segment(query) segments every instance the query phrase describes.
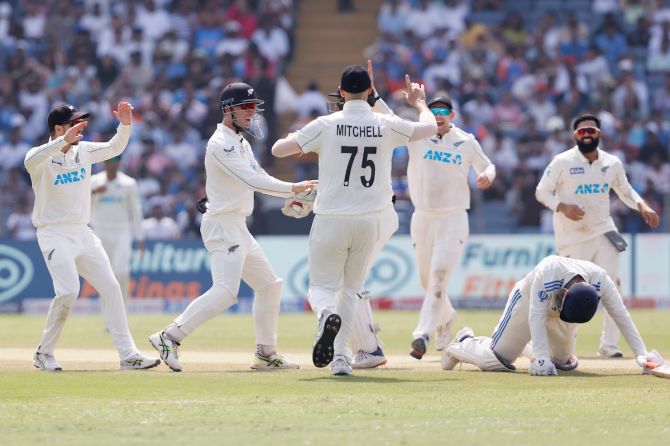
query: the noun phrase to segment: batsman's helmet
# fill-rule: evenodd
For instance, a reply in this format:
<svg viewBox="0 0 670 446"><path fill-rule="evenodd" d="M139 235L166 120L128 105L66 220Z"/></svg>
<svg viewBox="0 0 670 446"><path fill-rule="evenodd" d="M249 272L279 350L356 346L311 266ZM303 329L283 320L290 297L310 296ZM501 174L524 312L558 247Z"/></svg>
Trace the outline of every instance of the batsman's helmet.
<svg viewBox="0 0 670 446"><path fill-rule="evenodd" d="M573 323L584 323L590 321L596 312L599 302L599 295L594 286L586 282L579 282L572 285L566 293L561 306L560 315L560 319L566 322Z"/></svg>
<svg viewBox="0 0 670 446"><path fill-rule="evenodd" d="M259 106L265 103L263 100L257 98L255 89L247 83L239 82L228 84L225 88L224 88L220 96L220 108L248 104L255 104Z"/></svg>

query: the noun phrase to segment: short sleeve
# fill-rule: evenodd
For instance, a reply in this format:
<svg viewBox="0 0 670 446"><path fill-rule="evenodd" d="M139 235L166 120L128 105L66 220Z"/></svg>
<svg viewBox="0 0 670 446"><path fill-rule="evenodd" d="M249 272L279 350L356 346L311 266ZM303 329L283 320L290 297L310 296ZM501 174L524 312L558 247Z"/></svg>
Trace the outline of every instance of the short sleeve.
<svg viewBox="0 0 670 446"><path fill-rule="evenodd" d="M389 130L389 134L393 141L394 147L406 145L408 143L413 132L414 123L395 116L386 116L387 123L387 127Z"/></svg>
<svg viewBox="0 0 670 446"><path fill-rule="evenodd" d="M324 125L321 119L317 118L298 131L296 135L296 141L303 153L315 152L318 153L322 143L322 137L324 134Z"/></svg>

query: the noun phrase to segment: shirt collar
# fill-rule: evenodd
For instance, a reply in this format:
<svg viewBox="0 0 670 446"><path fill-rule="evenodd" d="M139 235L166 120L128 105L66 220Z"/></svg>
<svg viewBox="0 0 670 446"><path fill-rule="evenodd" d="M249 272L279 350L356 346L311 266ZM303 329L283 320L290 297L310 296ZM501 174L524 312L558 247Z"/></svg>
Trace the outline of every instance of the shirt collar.
<svg viewBox="0 0 670 446"><path fill-rule="evenodd" d="M217 126L217 130L230 135L234 137L240 137L241 135L222 123L218 123Z"/></svg>
<svg viewBox="0 0 670 446"><path fill-rule="evenodd" d="M345 102L343 109L343 110L352 111L371 111L371 108L367 101L362 100L358 99L359 100L352 100Z"/></svg>
<svg viewBox="0 0 670 446"><path fill-rule="evenodd" d="M586 158L579 149L578 146L575 145L573 149L574 149L577 157L582 163L591 163L591 161ZM593 161L594 163L600 161L602 158L601 154L601 150L599 148L595 148L598 153L598 157Z"/></svg>

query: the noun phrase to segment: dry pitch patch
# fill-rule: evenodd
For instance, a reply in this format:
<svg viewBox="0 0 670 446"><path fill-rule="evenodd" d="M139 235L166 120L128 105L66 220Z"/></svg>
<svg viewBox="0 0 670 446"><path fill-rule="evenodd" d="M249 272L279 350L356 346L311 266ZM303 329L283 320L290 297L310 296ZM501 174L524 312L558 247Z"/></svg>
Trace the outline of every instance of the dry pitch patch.
<svg viewBox="0 0 670 446"><path fill-rule="evenodd" d="M249 366L254 358L252 354L244 352L191 351L183 349L180 358L185 373L194 372L250 371ZM118 357L115 350L107 349L88 349L58 348L57 357L65 372L72 371L82 372L89 371L110 371L118 368ZM386 371L435 372L442 371L439 356L428 354L420 361L412 358L408 355L387 355L388 363L376 369L364 370L354 370L354 374L366 374ZM606 360L594 358L581 358L577 372L605 375L640 374L640 369L633 359L618 359ZM24 371L39 372L32 365L33 349L21 348L0 348L0 371ZM311 362L311 353L286 353L287 357L299 363L301 370L322 370L326 375L330 369L317 369ZM452 374L461 371L479 371L476 367L469 364L461 364L452 371L443 373ZM526 372L528 365L528 359L520 358L515 364L520 372ZM165 364L161 363L158 367L141 373L150 373L159 372L171 373ZM156 352L145 349L144 353L156 357ZM558 372L562 375L570 375L570 372ZM285 373L301 373L298 371L285 371ZM135 373L130 370L122 373Z"/></svg>

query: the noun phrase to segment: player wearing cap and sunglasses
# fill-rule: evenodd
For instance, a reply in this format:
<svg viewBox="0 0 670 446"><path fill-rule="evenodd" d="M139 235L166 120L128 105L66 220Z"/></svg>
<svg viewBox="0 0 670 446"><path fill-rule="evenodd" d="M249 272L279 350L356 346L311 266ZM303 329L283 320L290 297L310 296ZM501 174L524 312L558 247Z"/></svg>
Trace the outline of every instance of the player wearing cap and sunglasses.
<svg viewBox="0 0 670 446"><path fill-rule="evenodd" d="M575 353L578 324L588 322L596 312L599 301L605 306L622 332L644 373L649 373L652 368L663 364L663 358L655 351L648 351L615 285L604 269L590 262L558 256L548 256L513 287L502 315L491 337L475 337L471 328L465 327L457 333L454 340L446 349L442 359L442 365L445 370L451 370L461 361L473 364L485 371L511 371L516 370L512 364L519 356L524 355L530 358L529 374L537 376L558 375L557 370L568 371L576 369L579 363ZM525 346L532 340L532 351Z"/></svg>
<svg viewBox="0 0 670 446"><path fill-rule="evenodd" d="M409 122L397 117L374 113L366 100L373 89L369 73L360 65L352 65L343 70L339 90L344 100L343 110L314 120L298 132L276 142L271 150L273 154L280 157L309 152L319 153L319 192L314 205L315 218L310 233L310 281L309 302L319 318L316 340L313 350L313 362L318 367L324 367L331 363L331 373L335 375L351 375L351 352L347 346L351 334L365 275L381 231L381 218L387 208L392 206L391 165L393 149L410 141L420 140L435 134L437 128L434 117L426 105L424 87L414 83L406 76L406 99L419 113L419 123Z"/></svg>
<svg viewBox="0 0 670 446"><path fill-rule="evenodd" d="M241 278L254 290L253 318L256 337L256 353L252 369L263 370L298 369L298 364L287 360L277 353L277 331L282 281L274 272L259 244L250 233L246 225L246 219L253 211L255 192L286 198L313 189L318 182L314 180L292 183L281 181L267 174L259 165L243 132L258 136L260 129L257 123L264 101L257 98L254 88L243 82L228 84L222 91L219 101L223 119L207 143L205 159L207 203L202 205L204 212L200 230L211 262L212 288L197 298L166 328L150 336L150 341L166 364L176 373L182 370L178 354L180 343L202 324L236 303Z"/></svg>
<svg viewBox="0 0 670 446"><path fill-rule="evenodd" d="M451 99L447 97L437 97L428 104L438 123L438 133L427 139L409 144L408 184L411 199L415 208L411 224L411 236L415 249L419 274L425 293L418 324L414 330L410 355L419 360L426 353L430 337L436 332L435 345L437 350L442 351L450 341L455 312L447 294L448 280L458 262L469 233L469 228L467 211L470 206L470 191L468 183L468 175L472 166L477 174L476 184L479 189L488 189L495 177L495 167L484 153L474 136L456 127L452 122L456 115Z"/></svg>
<svg viewBox="0 0 670 446"><path fill-rule="evenodd" d="M55 296L48 311L46 326L39 346L34 356L33 365L44 371L57 371L62 369L54 356L54 350L70 311L79 295L79 275L92 285L100 294L105 322L120 356L120 367L126 369L145 369L159 365L160 359L147 357L138 351L129 329L121 289L114 275L108 258L98 238L88 226L91 210L91 165L120 155L126 147L131 133L132 107L128 102L120 102L114 114L120 122L114 137L108 142L97 143L82 141L88 113L79 112L71 104L55 107L48 115L48 125L51 135L49 143L30 149L25 158L25 166L30 175L35 196L33 223L36 227L38 242L53 281Z"/></svg>
<svg viewBox="0 0 670 446"><path fill-rule="evenodd" d="M574 120L573 127L576 146L556 156L545 170L536 190L536 198L553 212L553 221L556 247L560 255L593 262L605 269L618 287L620 280L620 254L627 246L619 234L610 214L610 190L614 190L620 199L629 207L640 212L646 223L653 228L659 225L660 219L656 212L649 207L628 182L623 165L619 159L599 148L601 132L599 119L592 115L583 115ZM620 333L611 317L606 310L598 355L604 358L616 358L624 356L617 346Z"/></svg>

